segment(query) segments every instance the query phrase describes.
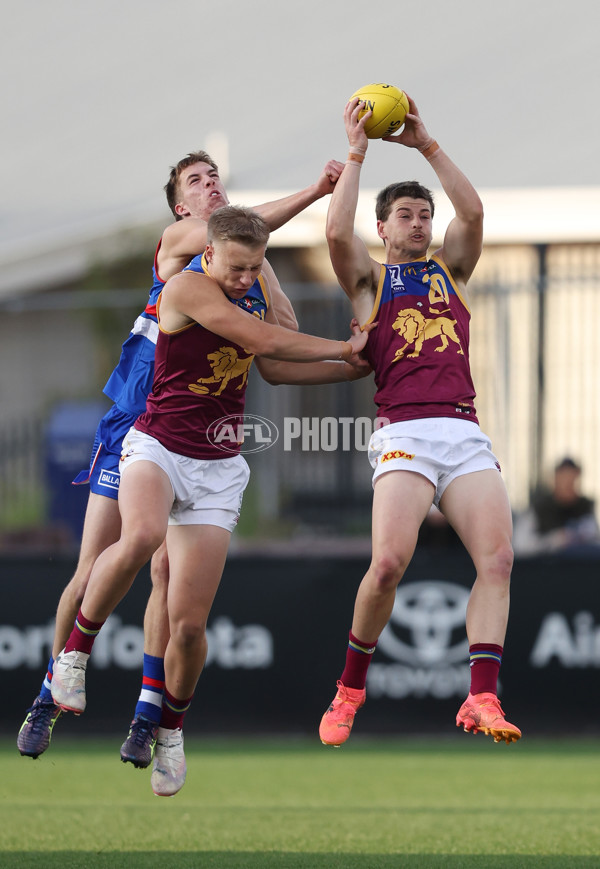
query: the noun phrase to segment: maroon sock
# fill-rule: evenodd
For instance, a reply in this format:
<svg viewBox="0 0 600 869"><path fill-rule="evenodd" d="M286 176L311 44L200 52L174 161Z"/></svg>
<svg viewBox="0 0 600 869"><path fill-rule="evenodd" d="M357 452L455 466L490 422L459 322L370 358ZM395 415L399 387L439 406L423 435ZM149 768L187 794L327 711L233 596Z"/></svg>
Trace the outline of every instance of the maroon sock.
<svg viewBox="0 0 600 869"><path fill-rule="evenodd" d="M191 704L193 697L185 699L179 699L170 694L165 688L163 696L161 720L159 725L164 728L171 729L182 728L184 716Z"/></svg>
<svg viewBox="0 0 600 869"><path fill-rule="evenodd" d="M495 644L478 643L469 646L471 682L470 694L487 693L497 694L497 681L502 658L503 647Z"/></svg>
<svg viewBox="0 0 600 869"><path fill-rule="evenodd" d="M349 635L349 641L346 656L345 668L340 679L344 686L355 689L364 689L366 684L367 671L378 641L366 643L355 637L350 630Z"/></svg>
<svg viewBox="0 0 600 869"><path fill-rule="evenodd" d="M95 623L84 617L80 608L76 618L74 627L68 640L65 647L65 652L69 652L75 650L90 654L92 649L93 644L104 622Z"/></svg>

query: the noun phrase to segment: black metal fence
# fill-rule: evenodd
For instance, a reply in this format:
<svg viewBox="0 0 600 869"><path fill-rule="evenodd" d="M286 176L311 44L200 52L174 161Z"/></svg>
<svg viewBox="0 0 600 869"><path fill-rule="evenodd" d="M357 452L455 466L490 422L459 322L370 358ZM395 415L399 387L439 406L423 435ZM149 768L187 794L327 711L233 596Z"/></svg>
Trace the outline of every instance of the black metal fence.
<svg viewBox="0 0 600 869"><path fill-rule="evenodd" d="M38 523L45 514L45 504L46 490L43 462L43 421L39 418L28 418L0 428L0 526L6 534Z"/></svg>

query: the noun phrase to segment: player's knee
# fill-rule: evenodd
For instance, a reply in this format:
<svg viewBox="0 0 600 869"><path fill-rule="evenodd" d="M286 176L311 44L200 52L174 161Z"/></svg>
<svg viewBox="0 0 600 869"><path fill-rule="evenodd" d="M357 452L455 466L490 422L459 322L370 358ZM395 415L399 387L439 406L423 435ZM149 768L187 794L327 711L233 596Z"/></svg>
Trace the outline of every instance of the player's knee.
<svg viewBox="0 0 600 869"><path fill-rule="evenodd" d="M504 542L498 545L494 551L486 560L487 562L485 572L491 581L502 584L509 584L514 558L512 547L509 542Z"/></svg>
<svg viewBox="0 0 600 869"><path fill-rule="evenodd" d="M165 594L168 586L169 574L169 565L166 544L164 541L155 552L152 557L150 569L151 579L154 591Z"/></svg>
<svg viewBox="0 0 600 869"><path fill-rule="evenodd" d="M388 553L373 558L371 568L372 575L376 588L383 591L386 591L398 585L403 575L407 565L407 560L398 554L392 553Z"/></svg>
<svg viewBox="0 0 600 869"><path fill-rule="evenodd" d="M131 567L138 569L149 561L155 551L162 541L162 536L148 527L140 526L133 529L129 529L123 533L120 543L120 553L121 561L128 562Z"/></svg>
<svg viewBox="0 0 600 869"><path fill-rule="evenodd" d="M200 622L184 615L183 617L171 621L171 641L177 645L184 652L191 651L202 645L206 640L206 621Z"/></svg>

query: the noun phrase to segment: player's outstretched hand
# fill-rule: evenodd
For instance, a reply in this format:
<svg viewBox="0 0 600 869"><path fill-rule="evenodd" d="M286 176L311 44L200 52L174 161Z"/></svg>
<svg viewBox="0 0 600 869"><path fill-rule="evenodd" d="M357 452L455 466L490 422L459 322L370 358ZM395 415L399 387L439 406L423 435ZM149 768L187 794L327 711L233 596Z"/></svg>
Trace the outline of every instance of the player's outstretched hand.
<svg viewBox="0 0 600 869"><path fill-rule="evenodd" d="M347 341L351 346L353 350L353 354L347 361L354 366L360 365L363 360L360 355L367 343L369 332L377 326L377 323L368 323L361 329L357 320L353 318L351 325L352 334Z"/></svg>
<svg viewBox="0 0 600 869"><path fill-rule="evenodd" d="M363 102L356 97L347 103L344 110L344 120L350 148L357 148L365 155L368 145L368 139L364 129L364 124L372 117L372 113L369 109L360 119L359 115L363 107Z"/></svg>
<svg viewBox="0 0 600 869"><path fill-rule="evenodd" d="M432 138L429 134L419 114L417 106L410 96L405 91L409 104L409 111L406 115L404 124L402 130L399 134L383 137L383 141L393 142L423 151L431 142Z"/></svg>
<svg viewBox="0 0 600 869"><path fill-rule="evenodd" d="M335 160L329 160L316 183L317 190L320 196L324 196L332 193L336 183L341 175L344 165L343 163Z"/></svg>
<svg viewBox="0 0 600 869"><path fill-rule="evenodd" d="M360 379L367 376L372 372L372 368L365 355L364 350L354 356L346 365L346 376L349 381ZM353 318L350 324L351 330L353 335L360 334L361 330L357 319ZM368 333L371 329L369 328L365 330Z"/></svg>

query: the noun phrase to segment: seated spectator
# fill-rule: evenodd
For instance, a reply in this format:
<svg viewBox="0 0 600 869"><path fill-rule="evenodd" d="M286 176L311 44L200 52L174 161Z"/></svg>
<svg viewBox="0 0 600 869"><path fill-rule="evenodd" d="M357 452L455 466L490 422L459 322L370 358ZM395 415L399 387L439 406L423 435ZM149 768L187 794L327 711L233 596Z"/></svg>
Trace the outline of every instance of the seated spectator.
<svg viewBox="0 0 600 869"><path fill-rule="evenodd" d="M552 490L542 489L532 497L529 508L515 517L513 540L514 551L517 556L527 556L558 552L592 546L600 547L600 530L595 515L595 506L594 501L580 493L581 466L570 457L565 457L554 468L554 484Z"/></svg>

